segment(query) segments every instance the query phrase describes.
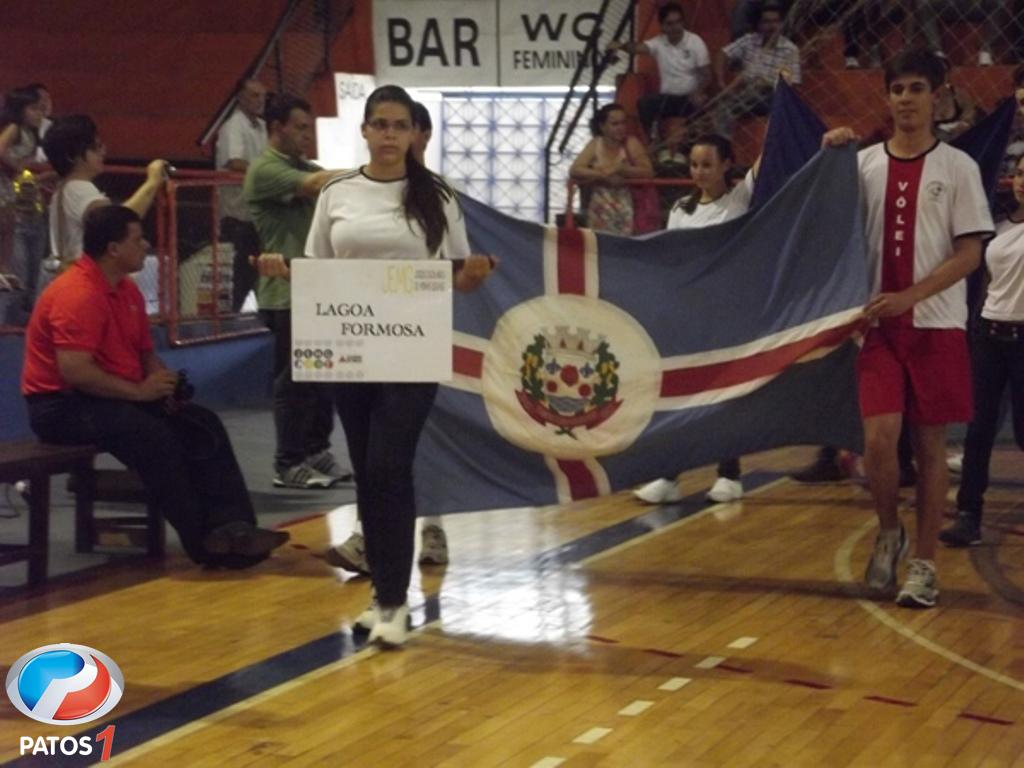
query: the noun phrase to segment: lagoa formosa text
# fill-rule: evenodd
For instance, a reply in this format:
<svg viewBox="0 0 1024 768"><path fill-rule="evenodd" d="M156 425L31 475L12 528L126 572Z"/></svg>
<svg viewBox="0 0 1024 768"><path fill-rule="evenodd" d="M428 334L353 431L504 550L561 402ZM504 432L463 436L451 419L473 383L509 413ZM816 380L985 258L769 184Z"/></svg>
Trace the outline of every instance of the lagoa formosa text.
<svg viewBox="0 0 1024 768"><path fill-rule="evenodd" d="M7 695L14 707L25 716L41 723L59 726L78 726L104 717L119 703L124 691L124 676L117 664L107 655L88 646L62 643L38 647L20 657L11 667L6 678ZM102 749L101 761L109 759L113 741L114 726L110 725L96 735L19 737L21 755L92 755L95 749Z"/></svg>

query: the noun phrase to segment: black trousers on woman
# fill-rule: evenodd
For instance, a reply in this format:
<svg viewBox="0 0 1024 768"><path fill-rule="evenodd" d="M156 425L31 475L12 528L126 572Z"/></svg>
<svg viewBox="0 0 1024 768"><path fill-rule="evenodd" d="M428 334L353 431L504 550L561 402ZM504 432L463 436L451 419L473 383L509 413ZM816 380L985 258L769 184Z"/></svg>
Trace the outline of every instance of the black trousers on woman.
<svg viewBox="0 0 1024 768"><path fill-rule="evenodd" d="M342 423L355 476L358 513L363 527L367 556L378 603L386 609L406 603L413 562L416 516L413 483L413 462L419 437L437 393L437 385L432 383L348 383L336 385L336 405Z"/></svg>
<svg viewBox="0 0 1024 768"><path fill-rule="evenodd" d="M93 444L106 451L140 475L151 503L175 529L188 556L195 562L213 564L220 559L207 554L202 545L204 538L216 528L237 521L254 525L257 519L229 438L218 415L191 402L168 414L162 402L139 403L72 393L28 396L27 401L31 428L42 441L57 444Z"/></svg>
<svg viewBox="0 0 1024 768"><path fill-rule="evenodd" d="M1000 421L1000 408L1005 390L1009 385L1015 437L1019 446L1024 450L1024 322L1016 328L981 319L971 339L972 372L974 400L974 418L969 426L965 442L960 489L957 498L958 509L971 514L976 520L980 520L983 508L983 498L989 483L989 464Z"/></svg>

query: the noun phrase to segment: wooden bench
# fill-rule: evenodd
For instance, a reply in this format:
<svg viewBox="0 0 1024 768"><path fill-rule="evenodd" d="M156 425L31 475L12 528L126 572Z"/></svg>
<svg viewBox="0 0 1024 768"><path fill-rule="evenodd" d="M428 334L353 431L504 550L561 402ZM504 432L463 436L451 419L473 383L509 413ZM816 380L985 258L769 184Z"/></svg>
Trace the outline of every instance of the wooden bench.
<svg viewBox="0 0 1024 768"><path fill-rule="evenodd" d="M45 444L32 440L0 443L0 483L29 482L29 539L26 545L0 544L0 566L24 560L28 562L28 583L34 586L47 578L50 494L50 477L57 474L71 475L68 486L75 498L75 535L76 551L91 552L96 543L102 543L104 533L115 531L132 535L144 530L146 552L157 557L164 553L164 526L162 517L154 510L148 509L142 515L123 515L96 518L94 514L94 501L144 501L144 491L136 474L123 470L94 470L93 461L99 450L93 445L71 446Z"/></svg>
<svg viewBox="0 0 1024 768"><path fill-rule="evenodd" d="M76 552L92 552L95 546L122 545L126 543L144 547L149 555L156 557L163 556L165 549L165 528L163 518L156 509L149 506L146 492L141 479L134 471L126 469L95 469L89 476L73 475L68 479L67 490L77 497L83 494L88 497L90 507L97 501L142 504L145 510L133 514L127 511L114 515L99 516L94 513L87 516L76 517Z"/></svg>
<svg viewBox="0 0 1024 768"><path fill-rule="evenodd" d="M94 446L61 446L44 444L34 441L0 443L0 482L12 483L26 479L30 484L29 503L29 535L27 545L0 544L0 566L24 560L28 560L28 584L33 585L45 581L47 574L50 494L51 475L69 473L83 479L84 486L89 486L93 463L97 450ZM92 498L85 493L76 495L75 507L76 521L92 517Z"/></svg>

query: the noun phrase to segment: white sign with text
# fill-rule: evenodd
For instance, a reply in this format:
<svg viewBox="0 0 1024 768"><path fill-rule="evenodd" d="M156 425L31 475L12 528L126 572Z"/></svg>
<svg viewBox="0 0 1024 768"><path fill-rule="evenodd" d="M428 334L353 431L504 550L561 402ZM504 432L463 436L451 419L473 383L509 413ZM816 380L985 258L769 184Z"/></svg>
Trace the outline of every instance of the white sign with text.
<svg viewBox="0 0 1024 768"><path fill-rule="evenodd" d="M452 376L452 263L446 260L296 259L290 262L292 286L292 380L311 382L448 382Z"/></svg>
<svg viewBox="0 0 1024 768"><path fill-rule="evenodd" d="M599 4L568 0L518 0L500 3L490 0L374 0L374 43L377 82L394 82L407 87L505 86L510 87L568 86L590 38L596 30ZM606 71L601 83L613 83L615 75L624 71L627 57L619 56L620 62ZM603 30L599 50L603 53L612 30Z"/></svg>
<svg viewBox="0 0 1024 768"><path fill-rule="evenodd" d="M404 87L431 86L445 87L493 85L498 83L497 60L494 50L496 42L496 6L492 0L377 0L373 4L373 23L376 78L379 84L396 83Z"/></svg>

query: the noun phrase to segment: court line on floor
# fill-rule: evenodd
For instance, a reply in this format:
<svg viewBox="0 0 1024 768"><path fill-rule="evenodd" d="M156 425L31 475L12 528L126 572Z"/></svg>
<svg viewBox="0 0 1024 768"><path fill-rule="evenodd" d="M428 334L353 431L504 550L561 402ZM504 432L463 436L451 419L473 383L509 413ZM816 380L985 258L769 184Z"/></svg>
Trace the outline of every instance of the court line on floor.
<svg viewBox="0 0 1024 768"><path fill-rule="evenodd" d="M129 747L113 757L120 760L134 759L236 713L266 701L285 691L368 657L364 648L352 646L347 636L334 633L250 666L240 674L253 673L257 676L266 667L273 669L277 659L295 656L307 656L306 648L326 644L333 647L319 652L341 654L343 658L327 661L325 666L317 666L316 660L305 659L311 669L247 695L239 694L231 682L226 683L239 698L196 718L187 720L176 726L160 723L166 730L153 736L137 735L134 741L128 735ZM619 551L626 546L650 540L652 536L714 513L724 505L708 504L702 492L687 497L677 503L654 508L642 514L571 541L533 557L534 566L557 564L567 566L594 562L608 551ZM216 697L223 694L220 689L222 681L239 678L239 673L233 673L219 679L150 705L113 721L120 726L119 735L125 732L125 721L133 718L145 720L151 712L178 710L189 711L188 707L175 707L171 702L196 696L197 692L210 691L200 698ZM751 488L745 495L749 497L785 482L786 478L770 472L754 472L744 478ZM416 634L437 623L438 602L436 598L424 608L427 621L412 634ZM17 766L26 764L17 759L4 765ZM334 648L340 642L343 646L340 651Z"/></svg>
<svg viewBox="0 0 1024 768"><path fill-rule="evenodd" d="M991 669L968 659L921 635L892 616L876 604L864 599L857 599L857 604L879 622L928 651L941 657L970 671L1017 690L1024 691L1024 683L1009 676ZM850 535L837 550L834 559L834 571L840 581L852 584L856 583L853 577L851 567L852 552L857 543L870 531L877 527L877 521L872 517Z"/></svg>

